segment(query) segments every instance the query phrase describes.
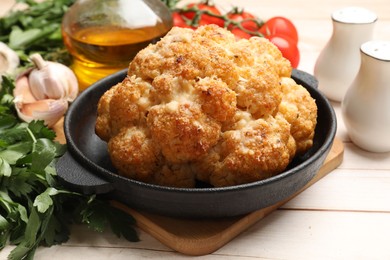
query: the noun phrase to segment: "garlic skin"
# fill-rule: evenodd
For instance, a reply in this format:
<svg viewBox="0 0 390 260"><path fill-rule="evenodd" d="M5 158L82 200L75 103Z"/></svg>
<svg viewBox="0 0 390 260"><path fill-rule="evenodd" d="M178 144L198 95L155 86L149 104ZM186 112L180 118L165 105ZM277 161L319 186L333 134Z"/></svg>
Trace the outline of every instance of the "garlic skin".
<svg viewBox="0 0 390 260"><path fill-rule="evenodd" d="M20 61L19 57L15 51L14 51L5 44L6 43L0 42L0 75L13 74L16 70L20 63ZM2 80L0 76L0 84Z"/></svg>
<svg viewBox="0 0 390 260"><path fill-rule="evenodd" d="M14 91L14 103L18 115L23 121L30 122L34 120L44 120L46 124L50 127L54 126L63 116L67 111L69 102L71 102L77 97L78 91L78 83L75 74L69 68L60 63L45 61L39 54L35 54L30 57L37 68L27 70L16 79Z"/></svg>
<svg viewBox="0 0 390 260"><path fill-rule="evenodd" d="M35 102L29 103L20 103L16 106L16 110L18 115L22 120L26 122L30 122L34 120L42 120L50 127L54 126L65 113L68 108L68 102L63 99L56 100L52 99L45 99L43 100L39 100Z"/></svg>
<svg viewBox="0 0 390 260"><path fill-rule="evenodd" d="M25 75L20 75L16 80L15 84L15 88L13 92L14 98L14 102L17 103L15 102L21 103L19 102L27 103L31 103L37 101L37 100L31 92L29 84L28 77Z"/></svg>

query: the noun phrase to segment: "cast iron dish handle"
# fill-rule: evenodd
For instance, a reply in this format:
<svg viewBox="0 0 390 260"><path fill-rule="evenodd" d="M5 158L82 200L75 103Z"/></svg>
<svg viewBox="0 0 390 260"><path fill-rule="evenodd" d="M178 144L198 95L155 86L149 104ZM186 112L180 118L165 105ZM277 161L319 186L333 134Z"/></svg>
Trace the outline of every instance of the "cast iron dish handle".
<svg viewBox="0 0 390 260"><path fill-rule="evenodd" d="M73 190L85 194L104 194L114 190L114 186L110 183L96 175L92 174L89 170L80 165L72 156L69 152L66 152L59 160L56 165L57 170L57 174L60 180L69 187Z"/></svg>

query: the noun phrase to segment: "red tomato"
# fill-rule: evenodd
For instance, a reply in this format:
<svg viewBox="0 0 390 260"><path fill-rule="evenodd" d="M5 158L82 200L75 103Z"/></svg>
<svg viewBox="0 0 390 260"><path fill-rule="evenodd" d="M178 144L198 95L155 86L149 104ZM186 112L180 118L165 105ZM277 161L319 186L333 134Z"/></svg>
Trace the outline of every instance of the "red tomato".
<svg viewBox="0 0 390 260"><path fill-rule="evenodd" d="M225 26L224 25L224 20L218 17L216 17L206 14L202 14L198 22L198 26L209 24L215 24L221 27ZM206 3L191 3L186 6L186 8L196 8L200 10L203 10L211 12L213 14L217 15L221 15L221 13L214 5L210 5ZM196 12L192 11L188 12L183 12L183 15L187 18L191 20L195 19Z"/></svg>
<svg viewBox="0 0 390 260"><path fill-rule="evenodd" d="M297 68L298 64L299 64L300 56L299 50L296 43L295 44L294 40L289 38L284 35L272 35L267 37L272 43L276 45L281 52L283 56L284 57L289 60L293 68Z"/></svg>
<svg viewBox="0 0 390 260"><path fill-rule="evenodd" d="M243 11L232 10L234 11L227 14L228 19L229 19L234 22L239 22L244 29L255 32L259 29L260 22L257 17L250 13L242 10ZM230 24L227 29L235 28L234 24Z"/></svg>
<svg viewBox="0 0 390 260"><path fill-rule="evenodd" d="M298 42L298 33L296 28L292 22L288 19L283 17L273 17L265 22L265 23L260 29L260 33L261 33L266 37L274 35L277 35L282 36L282 35L286 36L292 40L296 43Z"/></svg>
<svg viewBox="0 0 390 260"><path fill-rule="evenodd" d="M172 15L173 22L173 26L175 26L185 28L194 28L190 26L186 23L186 22L182 16L183 15L177 12L173 12Z"/></svg>

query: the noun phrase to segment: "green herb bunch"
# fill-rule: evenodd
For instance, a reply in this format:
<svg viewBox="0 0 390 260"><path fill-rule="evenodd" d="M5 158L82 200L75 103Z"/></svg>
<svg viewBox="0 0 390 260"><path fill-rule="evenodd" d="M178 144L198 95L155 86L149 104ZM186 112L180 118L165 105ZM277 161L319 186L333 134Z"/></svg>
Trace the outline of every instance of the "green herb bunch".
<svg viewBox="0 0 390 260"><path fill-rule="evenodd" d="M73 223L84 223L94 230L103 231L108 225L118 237L122 236L131 241L138 241L138 237L134 228L135 220L128 214L110 205L108 201L100 200L93 195L89 196L84 195L64 189L58 182L55 169L55 162L66 150L66 146L54 141L56 133L45 126L42 121L34 121L30 123L21 122L15 114L12 93L14 85L11 79L4 76L0 93L0 248L4 248L8 242L17 245L10 255L8 259L32 259L36 248L41 245L50 246L67 241L69 237L69 225Z"/></svg>
<svg viewBox="0 0 390 260"><path fill-rule="evenodd" d="M39 53L47 60L53 60L68 65L70 64L70 55L66 50L62 40L61 27L62 17L75 0L49 0L38 2L31 0L17 0L16 3L25 5L26 7L22 9L13 9L4 17L0 18L0 41L7 43L7 45L18 53L21 58L22 62L26 62L30 54L35 53Z"/></svg>

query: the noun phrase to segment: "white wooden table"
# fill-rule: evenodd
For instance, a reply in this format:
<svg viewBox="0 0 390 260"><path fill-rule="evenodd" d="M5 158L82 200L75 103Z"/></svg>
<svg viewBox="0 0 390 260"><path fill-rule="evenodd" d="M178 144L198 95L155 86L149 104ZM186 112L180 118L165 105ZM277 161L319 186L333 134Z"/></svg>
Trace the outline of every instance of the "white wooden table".
<svg viewBox="0 0 390 260"><path fill-rule="evenodd" d="M345 144L344 162L335 170L281 208L251 227L228 244L212 254L197 258L202 259L390 259L390 153L377 154L364 151L354 145L348 137L340 112L340 104L333 103L338 119L337 135ZM329 0L325 1L315 0L243 0L239 1L227 0L218 0L218 4L227 10L235 4L265 19L279 15L292 19L299 30L301 58L299 69L312 73L317 57L331 35L332 29L330 15L334 10L348 6L361 6L376 12L379 18L376 25L374 34L376 39L390 40L390 4L388 0ZM48 260L77 259L133 259L146 258L187 259L188 257L177 253L162 244L148 234L140 230L141 242L132 243L116 238L110 231L102 234L90 231L84 226L72 226L70 241L65 244L48 248L39 248L36 254L36 259ZM10 0L0 0L0 15L5 14L14 1ZM0 259L5 259L13 247L9 246L0 251Z"/></svg>

